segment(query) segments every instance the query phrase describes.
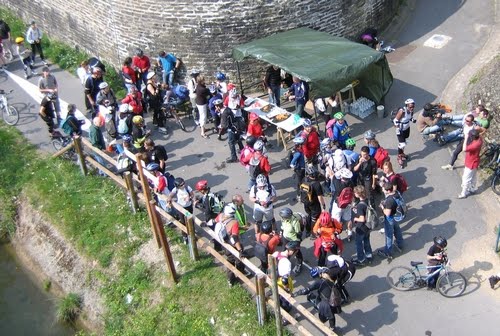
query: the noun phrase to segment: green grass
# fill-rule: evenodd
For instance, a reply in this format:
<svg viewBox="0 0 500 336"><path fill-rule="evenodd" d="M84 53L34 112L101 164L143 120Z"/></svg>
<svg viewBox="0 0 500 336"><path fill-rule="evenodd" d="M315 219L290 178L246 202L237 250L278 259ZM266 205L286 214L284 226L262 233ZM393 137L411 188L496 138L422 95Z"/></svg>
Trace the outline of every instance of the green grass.
<svg viewBox="0 0 500 336"><path fill-rule="evenodd" d="M43 289L47 292L50 291L52 284L50 280L49 279L45 279L42 284L43 285Z"/></svg>
<svg viewBox="0 0 500 336"><path fill-rule="evenodd" d="M68 71L76 76L76 70L81 62L89 58L91 55L71 47L64 43L53 39L49 39L46 33L42 39L42 45L44 54L52 63L57 64L63 69ZM8 23L11 30L11 37L14 39L19 36L25 37L24 36L30 24L24 22L11 11L4 6L0 6L0 16L4 21ZM106 67L105 81L112 87L118 99L122 99L126 94L125 88L124 88L120 77L116 69L106 62L103 61Z"/></svg>
<svg viewBox="0 0 500 336"><path fill-rule="evenodd" d="M76 293L70 293L58 301L57 308L56 317L59 322L73 324L81 312L82 302L81 298Z"/></svg>

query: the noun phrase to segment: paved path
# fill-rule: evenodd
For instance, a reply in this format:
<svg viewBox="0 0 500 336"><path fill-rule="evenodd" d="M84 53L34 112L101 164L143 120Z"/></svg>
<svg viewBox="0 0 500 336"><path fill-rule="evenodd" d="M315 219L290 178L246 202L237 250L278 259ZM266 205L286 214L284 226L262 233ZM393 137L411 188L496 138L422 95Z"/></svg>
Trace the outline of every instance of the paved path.
<svg viewBox="0 0 500 336"><path fill-rule="evenodd" d="M497 293L493 294L480 277L471 276L467 295L456 299L446 299L437 294L422 290L409 293L391 291L385 281L385 275L391 266L408 264L410 260L423 260L434 235L442 234L449 239L449 257L457 259L466 243L473 238L487 233L487 223L477 213L480 208L477 196L466 200L457 200L460 182L457 172L442 171L439 166L449 160L449 151L431 142L423 142L414 128L408 149L413 159L403 173L412 188L406 193L412 207L404 224L405 249L389 266L386 261L377 259L372 266L360 269L349 287L353 300L338 319L341 332L348 335L410 335L485 334L494 330L500 306ZM494 22L494 0L444 1L420 0L411 16L402 27L394 45L398 49L388 57L396 81L386 99L387 110L398 106L408 97L415 98L419 109L425 102L438 99L452 77L476 55L490 36ZM207 140L200 137L198 131L184 134L170 121L173 132L165 136L155 135L158 142L165 145L169 154L168 168L176 176L184 176L192 186L200 177L209 180L214 190L230 196L236 193L245 195L247 175L239 164L224 164L224 159L230 154L226 143L217 141L214 136ZM38 104L32 97L32 88L22 80L16 81L0 73L0 87L13 86L16 90L11 99L22 115L18 127L29 140L45 151L52 151L44 124L37 118ZM273 147L269 155L273 170L271 180L279 192L278 209L289 204L294 210L302 211L302 207L291 200L294 195L290 178L291 172L283 166L284 152L278 147L273 133ZM358 141L358 151L362 144L361 135L368 127L377 132L381 143L393 156L396 152L396 139L388 119L370 118L362 122L348 116L348 120L353 126L353 134ZM72 74L54 68L53 72L61 84L61 98L76 105L84 111L82 86ZM479 261L461 265L457 269L469 275L492 270L492 262ZM451 37L450 41L440 49L424 47L424 42L436 33ZM372 236L372 247L377 248L383 246L383 236L375 232ZM305 241L307 262L315 266L311 250L311 241ZM311 280L305 270L297 279L298 287ZM17 62L9 68L15 76L23 75ZM355 255L353 243L347 243L345 256ZM251 233L246 233L245 241L252 239ZM28 81L35 84L38 78Z"/></svg>

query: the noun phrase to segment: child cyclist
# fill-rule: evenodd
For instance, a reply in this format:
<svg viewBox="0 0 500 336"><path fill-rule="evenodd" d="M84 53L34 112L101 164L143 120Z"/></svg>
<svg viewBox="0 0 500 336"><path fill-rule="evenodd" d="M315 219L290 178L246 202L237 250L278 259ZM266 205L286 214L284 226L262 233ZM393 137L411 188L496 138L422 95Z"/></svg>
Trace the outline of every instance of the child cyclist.
<svg viewBox="0 0 500 336"><path fill-rule="evenodd" d="M433 238L434 243L427 252L428 270L429 275L430 274L437 270L437 267L446 261L446 254L445 249L447 245L447 240L441 236ZM428 278L427 282L428 290L434 290L436 287L436 283L439 276L439 272L434 275Z"/></svg>

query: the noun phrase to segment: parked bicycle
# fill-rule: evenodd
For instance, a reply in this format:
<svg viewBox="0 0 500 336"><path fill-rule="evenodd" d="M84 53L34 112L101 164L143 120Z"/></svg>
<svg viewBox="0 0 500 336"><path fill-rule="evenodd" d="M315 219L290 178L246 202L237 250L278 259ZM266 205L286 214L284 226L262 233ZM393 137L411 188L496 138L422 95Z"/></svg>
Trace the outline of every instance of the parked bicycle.
<svg viewBox="0 0 500 336"><path fill-rule="evenodd" d="M4 122L9 125L13 126L17 124L19 120L19 114L17 110L14 106L10 105L9 106L7 95L13 92L13 90L10 90L7 94L4 90L0 90L0 108Z"/></svg>
<svg viewBox="0 0 500 336"><path fill-rule="evenodd" d="M52 137L52 144L55 150L58 151L72 143L72 137L68 136L64 136L61 134L62 135L57 135ZM62 154L62 157L67 160L76 161L77 157L76 151L73 147Z"/></svg>
<svg viewBox="0 0 500 336"><path fill-rule="evenodd" d="M485 168L490 168L494 169L497 167L498 163L498 159L500 155L500 144L495 141L494 141L487 143L486 149L481 155L481 159L482 167Z"/></svg>
<svg viewBox="0 0 500 336"><path fill-rule="evenodd" d="M426 287L430 278L439 274L436 284L436 288L440 294L448 298L458 297L463 294L467 286L467 280L463 275L457 272L450 271L449 266L449 261L445 254L443 257L443 263L435 266L427 266L423 265L423 262L411 261L410 263L413 268L402 266L393 267L387 274L386 279L389 285L396 290L407 291ZM430 273L428 273L429 270L434 270Z"/></svg>
<svg viewBox="0 0 500 336"><path fill-rule="evenodd" d="M165 113L165 118L168 119L173 118L180 127L184 132L193 132L197 126L195 122L195 118L192 112L191 106L189 101L178 103L176 99L171 97L168 102L163 104L162 108L162 112ZM179 112L182 112L183 117L179 117Z"/></svg>
<svg viewBox="0 0 500 336"><path fill-rule="evenodd" d="M500 156L497 156L496 166L494 174L492 179L491 186L492 190L498 195L500 195Z"/></svg>

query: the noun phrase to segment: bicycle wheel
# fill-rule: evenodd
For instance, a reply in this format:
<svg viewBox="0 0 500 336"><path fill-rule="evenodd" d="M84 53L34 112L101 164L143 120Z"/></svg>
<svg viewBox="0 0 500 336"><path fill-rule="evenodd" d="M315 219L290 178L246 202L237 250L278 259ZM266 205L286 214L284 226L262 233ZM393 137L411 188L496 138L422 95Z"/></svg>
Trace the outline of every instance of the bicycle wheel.
<svg viewBox="0 0 500 336"><path fill-rule="evenodd" d="M413 270L407 267L401 266L396 266L390 270L387 274L386 279L389 285L393 288L397 290L404 291L408 291L413 289L416 287L417 277L413 271Z"/></svg>
<svg viewBox="0 0 500 336"><path fill-rule="evenodd" d="M2 116L5 123L12 126L16 125L19 120L19 114L17 110L14 106L10 105L8 105L8 107L3 110Z"/></svg>
<svg viewBox="0 0 500 336"><path fill-rule="evenodd" d="M494 192L498 195L500 195L500 174L498 171L500 168L497 168L497 171L495 172L495 176L493 177L491 187Z"/></svg>
<svg viewBox="0 0 500 336"><path fill-rule="evenodd" d="M447 272L438 278L436 285L439 293L444 296L448 298L458 297L465 291L467 284L465 277L461 274L456 272Z"/></svg>
<svg viewBox="0 0 500 336"><path fill-rule="evenodd" d="M61 140L59 139L53 139L52 142L52 144L54 148L56 151L56 152L62 149L63 148L63 144Z"/></svg>

